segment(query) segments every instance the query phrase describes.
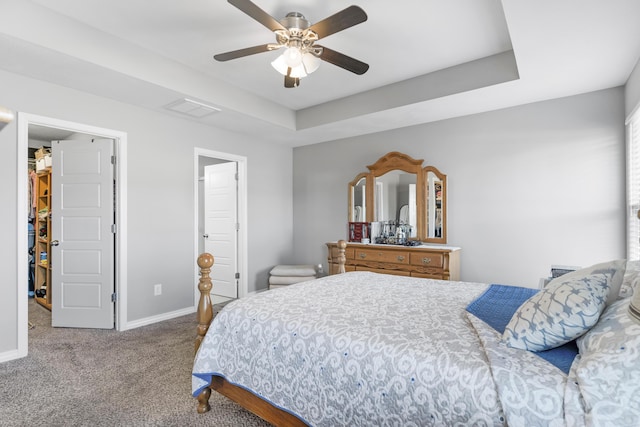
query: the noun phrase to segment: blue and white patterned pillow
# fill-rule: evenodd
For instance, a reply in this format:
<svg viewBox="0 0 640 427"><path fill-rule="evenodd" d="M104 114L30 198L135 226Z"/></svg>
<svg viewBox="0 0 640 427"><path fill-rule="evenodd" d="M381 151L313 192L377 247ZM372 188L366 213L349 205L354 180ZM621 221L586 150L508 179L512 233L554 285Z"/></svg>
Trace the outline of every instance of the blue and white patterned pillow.
<svg viewBox="0 0 640 427"><path fill-rule="evenodd" d="M609 275L609 283L610 291L607 300L607 306L617 301L621 286L626 275L626 271L628 263L625 259L620 259L597 264L568 273L552 280L547 286L551 285L559 281L564 281L571 279L581 278L596 273L603 273Z"/></svg>
<svg viewBox="0 0 640 427"><path fill-rule="evenodd" d="M601 313L605 308L610 288L610 281L616 272L614 268L594 271L589 274L581 277L573 276L563 280L555 280L544 289L524 302L514 314L503 333L503 341L510 347L533 351L542 351L557 347L573 340L583 334L596 324Z"/></svg>

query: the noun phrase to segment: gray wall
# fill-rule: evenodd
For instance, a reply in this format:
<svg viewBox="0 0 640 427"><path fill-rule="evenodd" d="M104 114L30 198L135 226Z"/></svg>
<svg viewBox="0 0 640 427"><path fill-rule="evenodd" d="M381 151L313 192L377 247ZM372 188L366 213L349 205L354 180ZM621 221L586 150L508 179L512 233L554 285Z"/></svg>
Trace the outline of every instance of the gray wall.
<svg viewBox="0 0 640 427"><path fill-rule="evenodd" d="M625 109L623 88L616 88L597 92L354 138L303 147L294 148L294 245L297 262L326 263L326 242L346 237L347 205L347 183L388 151L399 151L437 167L448 176L448 244L461 247L461 280L538 287L540 278L548 276L551 264L579 265L586 266L596 262L625 257L625 144L624 121Z"/></svg>
<svg viewBox="0 0 640 427"><path fill-rule="evenodd" d="M172 117L66 88L0 71L1 104L13 110L122 131L128 133L128 278L128 323L193 306L195 281L194 274L194 146L247 157L248 181L248 246L249 292L267 287L269 268L290 257L292 246L292 152L290 148L249 139L240 135L222 131L187 120ZM6 244L0 246L0 264L2 275L0 290L0 354L17 347L16 263L18 255L15 246L18 220L16 216L16 151L17 131L15 121L0 131L0 236ZM163 283L163 294L157 298L153 296L153 283Z"/></svg>
<svg viewBox="0 0 640 427"><path fill-rule="evenodd" d="M17 258L15 240L16 242L16 204L17 200L15 159L16 155L16 140L10 136L16 134L16 124L15 120L0 131L0 180L3 184L0 188L0 239L7 243L0 246L0 265L2 273L2 280L0 286L0 355L6 351L15 351L17 347L17 290L16 286L17 276L16 266ZM25 284L25 293L27 290L27 284ZM3 105L8 107L8 103Z"/></svg>
<svg viewBox="0 0 640 427"><path fill-rule="evenodd" d="M640 103L640 61L638 61L629 78L625 86L625 117L629 116Z"/></svg>

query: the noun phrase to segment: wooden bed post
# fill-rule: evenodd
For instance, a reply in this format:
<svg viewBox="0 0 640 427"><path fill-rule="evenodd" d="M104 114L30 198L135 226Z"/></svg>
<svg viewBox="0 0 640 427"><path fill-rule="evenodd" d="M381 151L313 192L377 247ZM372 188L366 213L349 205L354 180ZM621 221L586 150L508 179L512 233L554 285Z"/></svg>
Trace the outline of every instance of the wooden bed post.
<svg viewBox="0 0 640 427"><path fill-rule="evenodd" d="M347 244L345 240L338 240L337 244L338 250L338 255L337 259L338 265L338 274L346 273L345 272L346 256L345 251Z"/></svg>
<svg viewBox="0 0 640 427"><path fill-rule="evenodd" d="M213 317L213 311L210 294L212 287L211 279L209 274L214 263L214 257L208 253L203 253L198 257L197 262L200 269L200 277L198 287L200 294L199 302L197 310L197 335L195 343L195 352L197 353L200 345L206 334ZM211 387L205 387L197 398L198 402L197 413L204 413L210 410L209 400L211 393Z"/></svg>

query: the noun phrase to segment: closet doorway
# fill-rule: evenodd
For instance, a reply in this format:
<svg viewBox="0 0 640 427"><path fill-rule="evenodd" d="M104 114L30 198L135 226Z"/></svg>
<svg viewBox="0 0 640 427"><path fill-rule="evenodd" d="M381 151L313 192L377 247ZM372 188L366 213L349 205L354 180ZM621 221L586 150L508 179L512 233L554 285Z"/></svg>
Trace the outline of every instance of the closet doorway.
<svg viewBox="0 0 640 427"><path fill-rule="evenodd" d="M226 153L196 148L194 156L194 186L196 218L195 259L203 252L211 252L215 259L211 274L213 285L211 293L213 303L218 303L245 296L247 292L247 254L246 169L246 158ZM195 293L195 305L199 299L199 292L196 286ZM200 276L196 270L196 279Z"/></svg>
<svg viewBox="0 0 640 427"><path fill-rule="evenodd" d="M51 146L51 141L74 140L65 157L69 160L73 155L81 159L93 154L94 158L108 156L108 160L100 165L100 168L108 167L113 174L108 177L109 183L101 183L114 193L110 200L115 206L110 213L102 213L109 216L110 228L108 233L114 233L108 256L113 266L109 284L105 289L109 289L108 316L105 324L104 309L101 321L92 323L91 309L85 311L85 318L69 316L60 308L78 303L87 302L91 292L78 299L79 293L64 303L59 299L52 306L53 318L63 319L63 323L58 322L60 326L70 327L113 328L120 330L126 329L126 298L117 298L118 295L126 295L125 268L125 254L123 250L126 246L125 196L126 134L122 132L23 113L18 113L18 174L23 177L31 166L29 162L30 152L35 148ZM25 273L24 280L18 280L19 305L18 309L19 319L26 319L19 322L19 352L27 353L28 329L28 294L27 289L31 279L31 260L38 262L39 254L33 253L31 258L24 258L27 264L18 266L19 274ZM18 190L19 198L24 197L24 203L18 203L18 217L20 222L25 221L24 238L20 237L23 227L19 227L18 244L24 246L24 252L28 252L32 239L39 239L40 230L34 230L35 237L27 234L30 212L28 212L29 180L18 179L19 186ZM76 218L72 220L79 224L76 231L84 235L91 230L85 227L87 221L83 218ZM75 170L67 175L90 172L81 162L76 161ZM113 158L106 151L97 153L95 146L105 147L104 140L110 141L106 146L113 148ZM49 236L53 248L60 240L52 230L44 230ZM51 193L56 189L56 172L53 170ZM55 295L56 285L51 281L49 291ZM104 295L93 295L94 301L104 300ZM68 222L69 217L65 216L56 220ZM90 251L86 249L83 256L88 261L87 255ZM33 283L35 292L40 284ZM60 171L62 167L58 162L57 167ZM80 260L76 260L75 265L80 265ZM111 305L111 297L116 303ZM20 257L19 264L24 260ZM52 262L56 262L53 255Z"/></svg>

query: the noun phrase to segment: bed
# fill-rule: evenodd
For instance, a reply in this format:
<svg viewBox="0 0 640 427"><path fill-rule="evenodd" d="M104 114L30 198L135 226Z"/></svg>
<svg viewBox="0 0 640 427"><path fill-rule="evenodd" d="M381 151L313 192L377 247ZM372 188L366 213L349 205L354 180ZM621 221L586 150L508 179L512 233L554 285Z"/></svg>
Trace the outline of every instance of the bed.
<svg viewBox="0 0 640 427"><path fill-rule="evenodd" d="M623 261L607 262L573 274L541 291L493 284L432 280L365 272L348 272L257 294L228 304L212 321L209 272L214 258L203 254L198 260L201 270L196 356L192 374L192 393L198 400L198 412L207 412L212 388L275 425L353 426L358 425L420 426L425 425L529 426L640 425L640 327L627 316L627 307L637 280ZM556 322L541 335L540 307L551 300L550 308L562 298L580 302L579 318L562 318L569 310L566 303L560 313L554 312ZM552 340L567 340L549 349L529 350L521 346L548 346ZM522 322L539 325L532 335L523 333ZM562 322L562 334L552 329Z"/></svg>

